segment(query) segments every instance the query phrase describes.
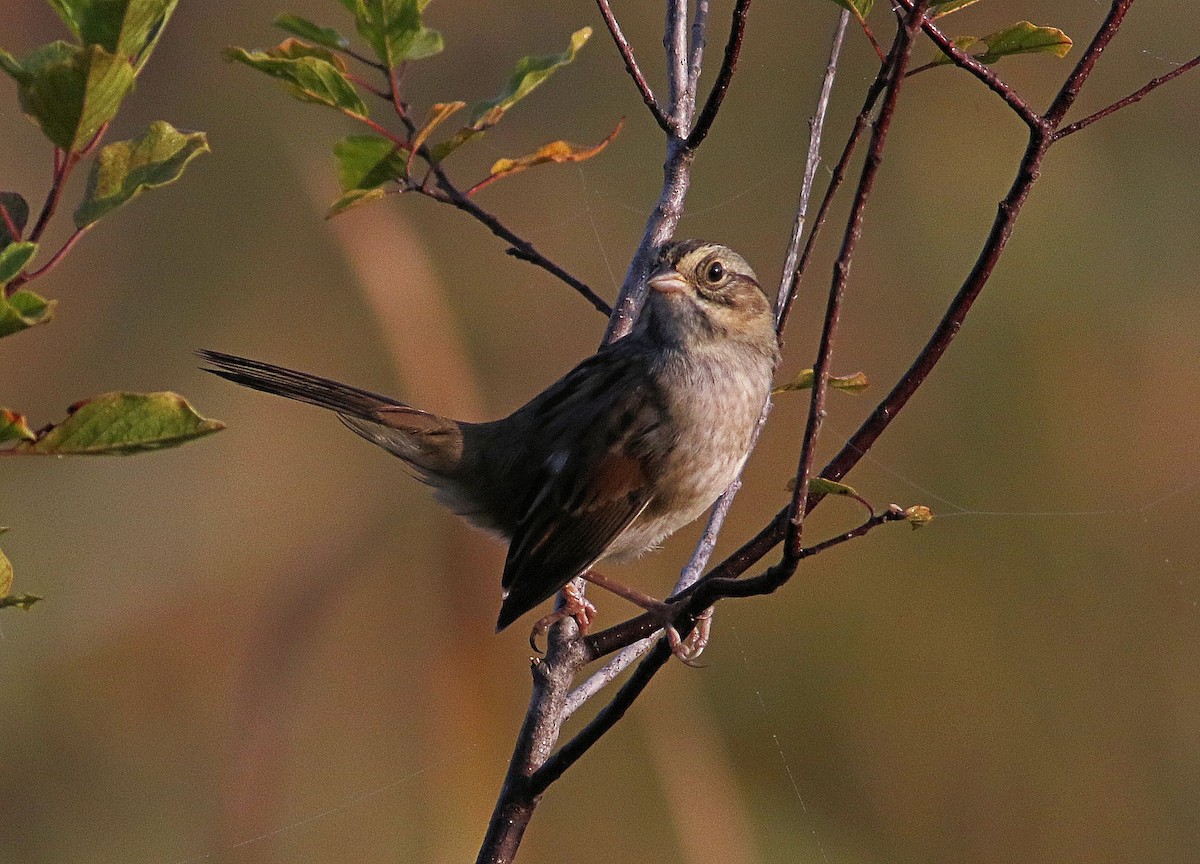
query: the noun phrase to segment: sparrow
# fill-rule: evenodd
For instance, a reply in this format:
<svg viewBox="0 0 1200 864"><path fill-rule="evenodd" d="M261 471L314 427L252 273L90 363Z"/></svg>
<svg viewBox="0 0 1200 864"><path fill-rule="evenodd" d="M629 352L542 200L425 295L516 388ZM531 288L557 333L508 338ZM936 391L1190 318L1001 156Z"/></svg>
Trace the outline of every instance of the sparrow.
<svg viewBox="0 0 1200 864"><path fill-rule="evenodd" d="M498 632L581 576L611 588L611 581L591 572L599 562L622 562L641 555L705 512L739 473L747 457L754 429L769 393L780 350L771 303L745 259L724 245L685 239L662 246L648 282L648 301L629 335L603 347L507 417L489 422L467 423L426 412L389 397L307 373L215 351L199 351L213 373L238 384L333 410L352 431L400 458L419 479L433 488L436 499L472 523L509 541L503 573ZM637 591L621 594L639 603Z"/></svg>

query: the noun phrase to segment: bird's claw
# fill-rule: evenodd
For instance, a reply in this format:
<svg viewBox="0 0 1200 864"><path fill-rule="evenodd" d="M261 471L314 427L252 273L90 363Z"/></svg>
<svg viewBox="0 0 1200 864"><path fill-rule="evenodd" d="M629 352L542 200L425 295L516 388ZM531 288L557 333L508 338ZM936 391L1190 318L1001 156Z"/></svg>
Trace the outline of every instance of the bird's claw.
<svg viewBox="0 0 1200 864"><path fill-rule="evenodd" d="M597 613L596 606L589 601L569 583L563 590L565 601L562 607L538 620L532 629L529 640L530 647L537 653L544 653L538 644L539 638L544 637L553 625L568 617L574 618L581 635L587 633Z"/></svg>
<svg viewBox="0 0 1200 864"><path fill-rule="evenodd" d="M703 664L694 662L704 651L709 641L713 612L713 608L709 607L696 617L695 624L686 639L682 638L672 623L666 623L664 629L672 654L684 664L693 668L704 668Z"/></svg>

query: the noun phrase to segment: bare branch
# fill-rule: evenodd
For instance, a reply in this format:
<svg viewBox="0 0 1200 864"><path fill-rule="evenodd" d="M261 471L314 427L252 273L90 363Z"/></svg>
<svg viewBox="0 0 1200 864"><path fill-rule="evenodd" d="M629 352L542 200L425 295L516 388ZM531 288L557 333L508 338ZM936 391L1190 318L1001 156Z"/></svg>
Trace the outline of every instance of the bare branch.
<svg viewBox="0 0 1200 864"><path fill-rule="evenodd" d="M820 159L820 145L832 90L846 29L850 18L850 12L844 9L839 16L835 29L826 70L814 114L810 121L809 143L799 201L796 211L779 289L776 300L776 329L781 332L785 309L789 304L796 285L800 244L804 233L810 197Z"/></svg>
<svg viewBox="0 0 1200 864"><path fill-rule="evenodd" d="M533 686L528 710L518 736L503 785L477 860L477 864L508 864L512 862L544 786L536 790L531 780L549 757L563 721L562 706L575 673L584 661L583 645L576 640L577 632L572 621L568 619L550 631L547 655L544 660L534 660L532 667Z"/></svg>
<svg viewBox="0 0 1200 864"><path fill-rule="evenodd" d="M784 329L801 280L803 276L833 200L843 181L851 158L862 134L868 124L878 98L883 93L890 71L890 61L885 61L868 90L862 106L837 164L834 169L798 263L794 267L784 303L777 314L777 329L781 334Z"/></svg>
<svg viewBox="0 0 1200 864"><path fill-rule="evenodd" d="M624 62L627 71L637 87L645 104L660 127L669 134L672 130L668 119L658 102L638 64L630 44L624 34L611 8L609 0L597 0L599 10Z"/></svg>
<svg viewBox="0 0 1200 864"><path fill-rule="evenodd" d="M730 32L720 70L698 119L687 140L688 147L694 149L705 139L718 112L727 91L735 69L743 40L750 0L737 0L734 8Z"/></svg>
<svg viewBox="0 0 1200 864"><path fill-rule="evenodd" d="M1200 55L1167 73L1153 79L1145 85L1127 96L1108 106L1080 120L1060 128L1054 135L1055 141L1089 126L1092 123L1141 100L1144 96L1166 83L1200 65Z"/></svg>
<svg viewBox="0 0 1200 864"><path fill-rule="evenodd" d="M694 105L701 69L704 49L706 45L706 30L709 7L709 0L697 0L696 8L693 18L690 49L688 88Z"/></svg>
<svg viewBox="0 0 1200 864"><path fill-rule="evenodd" d="M411 191L415 191L440 202L448 204L470 215L511 246L506 252L513 257L540 267L570 286L595 308L606 315L611 313L611 307L588 286L537 250L531 242L518 236L494 215L466 196L447 180L434 188L412 187Z"/></svg>
<svg viewBox="0 0 1200 864"><path fill-rule="evenodd" d="M1046 121L1053 127L1057 127L1074 102L1086 81L1090 76L1099 57L1120 28L1125 15L1132 4L1134 0L1113 0L1106 18L1063 86L1045 116Z"/></svg>
<svg viewBox="0 0 1200 864"><path fill-rule="evenodd" d="M624 648L606 664L570 693L563 707L564 721L571 716L587 701L618 677L621 673L656 644L659 631L654 631L648 636Z"/></svg>
<svg viewBox="0 0 1200 864"><path fill-rule="evenodd" d="M668 121L671 133L682 137L688 134L694 110L694 101L689 98L689 68L687 14L687 0L667 0L663 42L666 54L668 86Z"/></svg>
<svg viewBox="0 0 1200 864"><path fill-rule="evenodd" d="M555 781L623 717L625 713L671 656L671 651L665 640L659 640L653 649L627 681L621 686L612 700L599 712L595 718L551 756L531 778L530 785L533 794L540 794Z"/></svg>

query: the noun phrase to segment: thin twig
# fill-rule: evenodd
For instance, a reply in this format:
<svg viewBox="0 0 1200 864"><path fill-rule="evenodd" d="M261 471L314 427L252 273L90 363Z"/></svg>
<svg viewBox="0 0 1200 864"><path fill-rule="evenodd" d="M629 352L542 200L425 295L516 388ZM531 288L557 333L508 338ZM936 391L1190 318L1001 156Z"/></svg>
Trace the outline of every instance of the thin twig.
<svg viewBox="0 0 1200 864"><path fill-rule="evenodd" d="M400 190L414 192L450 205L471 216L508 244L507 254L541 268L570 286L602 314L611 315L612 308L584 282L544 255L529 241L519 236L497 217L476 203L454 184L441 166L433 157L427 146L423 145L414 152L427 164L437 180L437 187L429 188L425 183L403 186ZM398 75L394 69L389 69L388 79L393 109L404 126L409 137L407 141L369 118L348 114L352 118L364 123L384 135L398 147L409 151L416 128L400 96Z"/></svg>
<svg viewBox="0 0 1200 864"><path fill-rule="evenodd" d="M781 331L785 308L789 305L796 287L799 268L799 251L806 224L810 196L820 162L820 144L842 46L850 17L849 10L843 10L839 16L835 29L816 109L809 123L809 142L799 200L795 215L775 305L776 331Z"/></svg>
<svg viewBox="0 0 1200 864"><path fill-rule="evenodd" d="M506 252L513 257L539 266L570 286L595 308L606 315L611 314L611 307L588 286L538 251L531 242L517 235L495 216L452 186L447 190L444 185L432 188L412 187L413 191L454 207L470 215L511 246Z"/></svg>
<svg viewBox="0 0 1200 864"><path fill-rule="evenodd" d="M709 0L697 0L696 7L693 17L690 48L688 88L694 105L695 97L702 66L703 52L706 45L706 29L709 10Z"/></svg>
<svg viewBox="0 0 1200 864"><path fill-rule="evenodd" d="M66 181L74 164L73 160L59 148L54 149L54 166L51 183L41 210L32 230L27 238L31 242L38 242L48 223L55 211L65 187Z"/></svg>
<svg viewBox="0 0 1200 864"><path fill-rule="evenodd" d="M1055 132L1054 137L1055 141L1089 126L1092 123L1141 100L1144 96L1166 83L1200 65L1200 55L1167 73L1153 79L1145 85L1127 96L1084 118L1062 127Z"/></svg>
<svg viewBox="0 0 1200 864"><path fill-rule="evenodd" d="M868 124L876 103L884 91L891 68L891 61L886 59L869 88L840 157L832 172L828 185L792 277L782 309L777 314L777 330L782 333L786 325L801 280L805 273L817 240L825 223L830 208L848 169L850 161L863 132Z"/></svg>
<svg viewBox="0 0 1200 864"><path fill-rule="evenodd" d="M631 46L624 34L607 0L597 0L599 10L624 62L627 71L637 87L645 104L660 127L669 134L672 130L669 122L639 66Z"/></svg>
<svg viewBox="0 0 1200 864"><path fill-rule="evenodd" d="M9 234L10 242L19 242L22 238L22 231L15 223L6 206L0 201L0 220Z"/></svg>
<svg viewBox="0 0 1200 864"><path fill-rule="evenodd" d="M23 272L9 282L8 288L14 292L23 285L44 276L60 263L62 259L66 256L91 226L90 225L75 230L71 235L46 263L41 267L31 272Z"/></svg>
<svg viewBox="0 0 1200 864"><path fill-rule="evenodd" d="M697 121L687 139L688 147L694 149L702 143L708 133L724 99L736 67L744 35L748 12L751 0L737 0L733 12L730 32L720 70Z"/></svg>

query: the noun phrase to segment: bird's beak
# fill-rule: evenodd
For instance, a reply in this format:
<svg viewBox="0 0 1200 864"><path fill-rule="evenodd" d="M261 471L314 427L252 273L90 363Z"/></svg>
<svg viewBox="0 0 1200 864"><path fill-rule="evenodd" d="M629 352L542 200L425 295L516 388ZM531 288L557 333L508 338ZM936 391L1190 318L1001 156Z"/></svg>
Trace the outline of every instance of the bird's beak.
<svg viewBox="0 0 1200 864"><path fill-rule="evenodd" d="M681 294L687 293L689 289L688 284L678 272L672 269L657 273L650 278L647 283L648 287L664 295Z"/></svg>

